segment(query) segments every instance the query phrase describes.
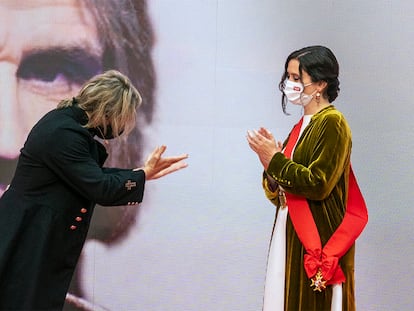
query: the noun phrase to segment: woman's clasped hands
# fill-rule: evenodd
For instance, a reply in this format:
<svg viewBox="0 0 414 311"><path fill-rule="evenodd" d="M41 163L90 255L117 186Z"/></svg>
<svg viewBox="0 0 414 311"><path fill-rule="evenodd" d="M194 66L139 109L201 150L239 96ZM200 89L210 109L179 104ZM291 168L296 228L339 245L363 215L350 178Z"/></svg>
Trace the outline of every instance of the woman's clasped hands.
<svg viewBox="0 0 414 311"><path fill-rule="evenodd" d="M281 141L276 141L273 135L270 131L263 127L258 130L247 130L247 140L250 147L258 156L260 161L262 164L265 170L267 169L271 160L275 153L282 151L283 145Z"/></svg>

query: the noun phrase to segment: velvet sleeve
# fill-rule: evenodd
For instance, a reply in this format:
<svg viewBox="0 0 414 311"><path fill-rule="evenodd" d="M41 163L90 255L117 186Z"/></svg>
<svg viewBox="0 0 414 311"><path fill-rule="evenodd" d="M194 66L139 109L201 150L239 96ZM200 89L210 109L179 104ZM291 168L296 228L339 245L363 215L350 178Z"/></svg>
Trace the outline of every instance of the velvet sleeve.
<svg viewBox="0 0 414 311"><path fill-rule="evenodd" d="M274 188L270 187L266 172L264 172L262 180L262 185L265 195L275 206L279 206L279 187L275 187L277 188L273 190L273 189Z"/></svg>
<svg viewBox="0 0 414 311"><path fill-rule="evenodd" d="M345 119L341 113L334 111L317 119L306 128L298 142L293 155L293 160L286 158L284 154L279 152L274 155L266 172L271 176L288 192L305 197L311 200L323 200L329 195L343 173L349 160L351 149L351 135L349 127Z"/></svg>

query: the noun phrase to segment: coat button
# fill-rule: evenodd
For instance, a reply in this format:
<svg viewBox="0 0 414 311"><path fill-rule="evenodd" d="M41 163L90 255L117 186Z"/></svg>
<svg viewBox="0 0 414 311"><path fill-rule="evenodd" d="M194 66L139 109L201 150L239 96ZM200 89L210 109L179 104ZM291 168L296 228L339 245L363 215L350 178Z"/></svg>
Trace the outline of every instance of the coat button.
<svg viewBox="0 0 414 311"><path fill-rule="evenodd" d="M87 212L87 209L85 208L83 208L79 211L84 214Z"/></svg>
<svg viewBox="0 0 414 311"><path fill-rule="evenodd" d="M78 226L72 225L70 227L71 230L75 230L77 227Z"/></svg>
<svg viewBox="0 0 414 311"><path fill-rule="evenodd" d="M82 221L82 217L79 217L79 216L74 219L78 222Z"/></svg>

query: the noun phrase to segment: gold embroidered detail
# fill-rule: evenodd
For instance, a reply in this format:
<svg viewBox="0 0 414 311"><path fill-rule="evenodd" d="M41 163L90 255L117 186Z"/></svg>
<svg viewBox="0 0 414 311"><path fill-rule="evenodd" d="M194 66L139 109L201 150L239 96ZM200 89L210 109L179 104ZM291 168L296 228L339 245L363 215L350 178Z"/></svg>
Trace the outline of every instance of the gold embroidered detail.
<svg viewBox="0 0 414 311"><path fill-rule="evenodd" d="M125 182L125 186L129 192L133 187L136 187L136 182L132 182L131 180L128 180L126 184Z"/></svg>

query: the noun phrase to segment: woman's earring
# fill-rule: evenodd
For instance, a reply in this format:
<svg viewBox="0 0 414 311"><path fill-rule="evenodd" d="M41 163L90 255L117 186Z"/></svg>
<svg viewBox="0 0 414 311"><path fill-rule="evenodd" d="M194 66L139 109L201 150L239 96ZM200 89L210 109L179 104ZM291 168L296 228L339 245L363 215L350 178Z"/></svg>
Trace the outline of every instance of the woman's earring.
<svg viewBox="0 0 414 311"><path fill-rule="evenodd" d="M316 98L315 98L317 103L319 104L320 102L321 93L319 92L316 93Z"/></svg>

